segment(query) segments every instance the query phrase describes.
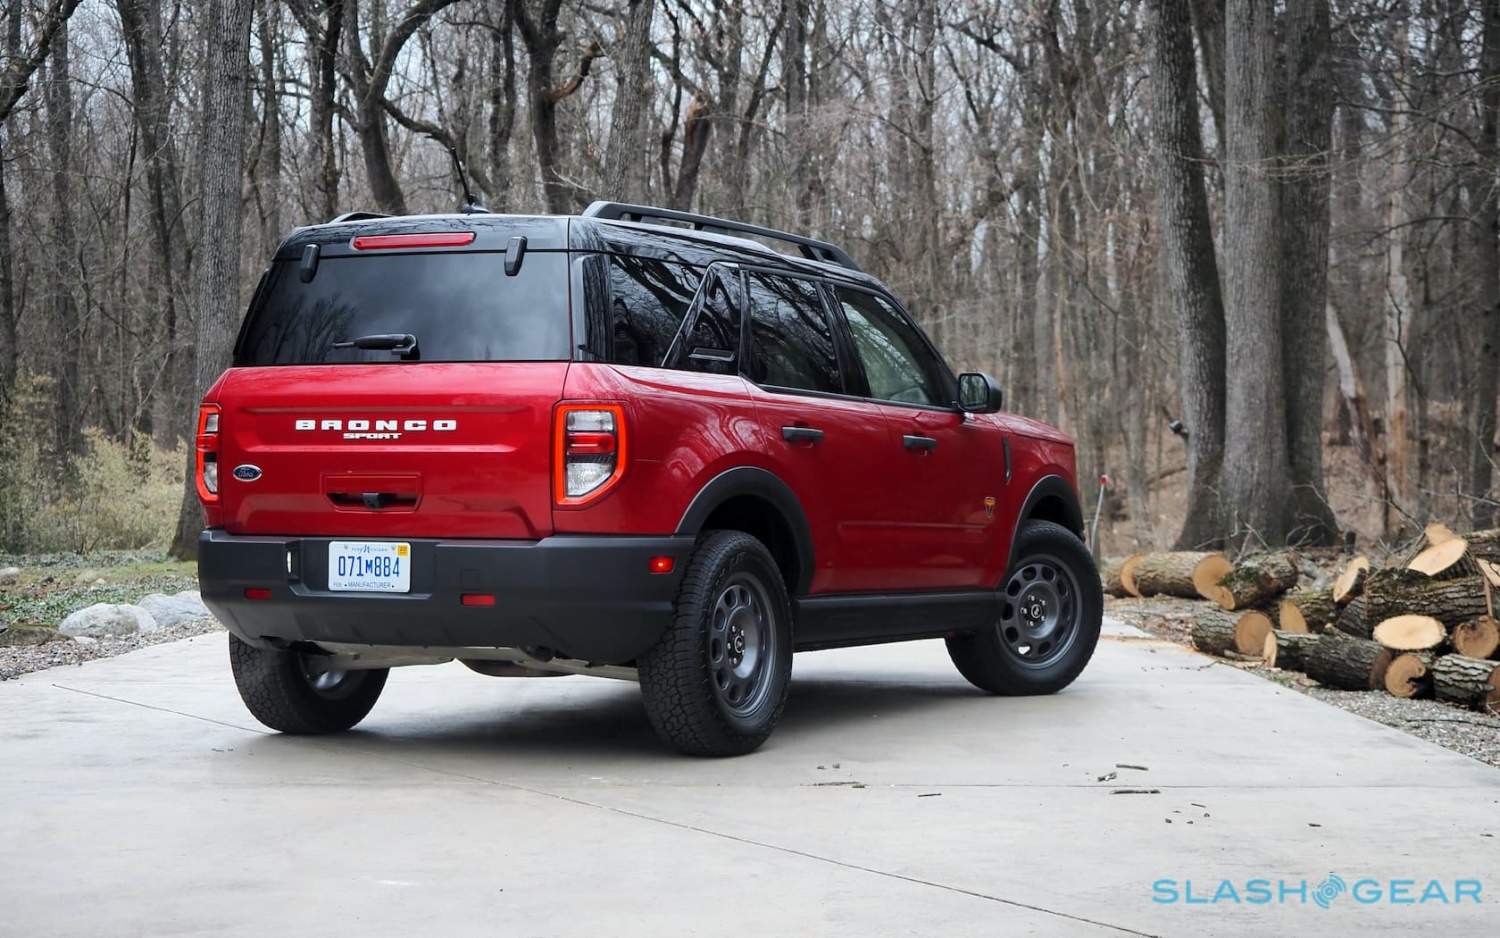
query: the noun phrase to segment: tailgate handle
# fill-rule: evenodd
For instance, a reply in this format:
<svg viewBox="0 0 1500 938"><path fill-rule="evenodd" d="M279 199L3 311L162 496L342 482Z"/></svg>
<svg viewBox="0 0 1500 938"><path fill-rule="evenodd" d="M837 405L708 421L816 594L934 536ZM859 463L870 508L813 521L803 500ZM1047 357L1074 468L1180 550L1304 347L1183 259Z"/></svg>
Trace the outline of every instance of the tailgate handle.
<svg viewBox="0 0 1500 938"><path fill-rule="evenodd" d="M409 509L415 507L419 496L415 493L383 492L329 492L328 497L336 506L345 508L362 507L368 510L380 510L388 508Z"/></svg>

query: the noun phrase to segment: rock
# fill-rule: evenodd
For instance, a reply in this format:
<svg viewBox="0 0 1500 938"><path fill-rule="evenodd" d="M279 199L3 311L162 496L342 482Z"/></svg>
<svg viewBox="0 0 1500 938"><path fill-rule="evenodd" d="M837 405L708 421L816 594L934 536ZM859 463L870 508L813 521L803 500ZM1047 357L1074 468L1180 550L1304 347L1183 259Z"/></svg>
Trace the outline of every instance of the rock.
<svg viewBox="0 0 1500 938"><path fill-rule="evenodd" d="M125 604L98 603L73 612L60 625L58 631L69 636L85 636L93 638L116 637L155 631L158 627L150 613L138 606Z"/></svg>
<svg viewBox="0 0 1500 938"><path fill-rule="evenodd" d="M0 648L38 646L57 639L57 633L51 629L33 626L15 625L0 632Z"/></svg>
<svg viewBox="0 0 1500 938"><path fill-rule="evenodd" d="M0 587L13 585L18 582L20 575L20 568L12 566L0 568Z"/></svg>
<svg viewBox="0 0 1500 938"><path fill-rule="evenodd" d="M79 585L91 585L97 583L103 579L99 571L92 568L83 568L78 571L75 576L75 582Z"/></svg>
<svg viewBox="0 0 1500 938"><path fill-rule="evenodd" d="M99 639L84 635L79 635L72 640L79 645L90 645L97 644Z"/></svg>
<svg viewBox="0 0 1500 938"><path fill-rule="evenodd" d="M138 605L154 619L158 629L170 628L192 621L212 618L212 614L202 602L197 591L187 590L173 595L157 593L148 595L139 601Z"/></svg>

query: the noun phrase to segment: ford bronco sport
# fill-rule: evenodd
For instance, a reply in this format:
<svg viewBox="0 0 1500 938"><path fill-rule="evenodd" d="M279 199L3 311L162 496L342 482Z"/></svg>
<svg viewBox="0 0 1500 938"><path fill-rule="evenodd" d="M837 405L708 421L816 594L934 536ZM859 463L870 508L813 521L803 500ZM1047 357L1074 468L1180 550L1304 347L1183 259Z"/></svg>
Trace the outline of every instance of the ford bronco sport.
<svg viewBox="0 0 1500 938"><path fill-rule="evenodd" d="M290 734L348 730L371 710L392 666L458 660L488 676L589 674L638 680L651 724L667 743L691 754L750 752L772 733L787 695L793 651L942 637L961 675L990 694L1051 694L1077 678L1096 647L1102 608L1100 584L1082 535L1072 442L1052 427L1002 412L1000 391L985 374L955 375L891 293L832 244L726 220L620 203L596 203L577 218L470 214L396 217L356 214L295 230L280 246L254 294L229 368L204 396L196 430L197 486L208 524L199 541L202 597L228 628L232 671L246 706L264 724Z"/></svg>

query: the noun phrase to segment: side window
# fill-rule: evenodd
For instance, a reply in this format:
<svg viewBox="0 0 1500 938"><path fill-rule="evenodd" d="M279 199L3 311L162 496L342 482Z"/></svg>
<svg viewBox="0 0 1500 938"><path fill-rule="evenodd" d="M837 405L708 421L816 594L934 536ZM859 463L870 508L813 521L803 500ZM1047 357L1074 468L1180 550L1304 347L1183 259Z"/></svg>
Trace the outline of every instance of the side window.
<svg viewBox="0 0 1500 938"><path fill-rule="evenodd" d="M825 392L843 392L843 386L838 367L831 327L814 281L757 273L748 275L748 298L751 317L751 344L748 374L757 383L779 387Z"/></svg>
<svg viewBox="0 0 1500 938"><path fill-rule="evenodd" d="M871 396L877 399L907 403L942 405L948 404L942 366L915 328L896 310L877 295L847 288L837 288L835 292L847 323L852 340L867 377Z"/></svg>
<svg viewBox="0 0 1500 938"><path fill-rule="evenodd" d="M611 256L609 272L609 326L611 337L611 362L618 364L661 366L697 291L701 278L700 272L689 266L641 256Z"/></svg>
<svg viewBox="0 0 1500 938"><path fill-rule="evenodd" d="M722 268L711 268L703 288L701 303L677 357L677 367L685 370L727 375L737 374L741 327L737 272Z"/></svg>

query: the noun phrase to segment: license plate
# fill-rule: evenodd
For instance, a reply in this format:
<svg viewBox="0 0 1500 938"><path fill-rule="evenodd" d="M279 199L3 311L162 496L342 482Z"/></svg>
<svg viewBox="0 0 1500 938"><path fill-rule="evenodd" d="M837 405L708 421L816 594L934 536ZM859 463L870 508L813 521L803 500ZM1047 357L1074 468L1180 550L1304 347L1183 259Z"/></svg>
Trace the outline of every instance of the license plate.
<svg viewBox="0 0 1500 938"><path fill-rule="evenodd" d="M402 593L410 592L410 572L411 550L409 543L395 542L333 541L328 544L328 587L330 591Z"/></svg>

